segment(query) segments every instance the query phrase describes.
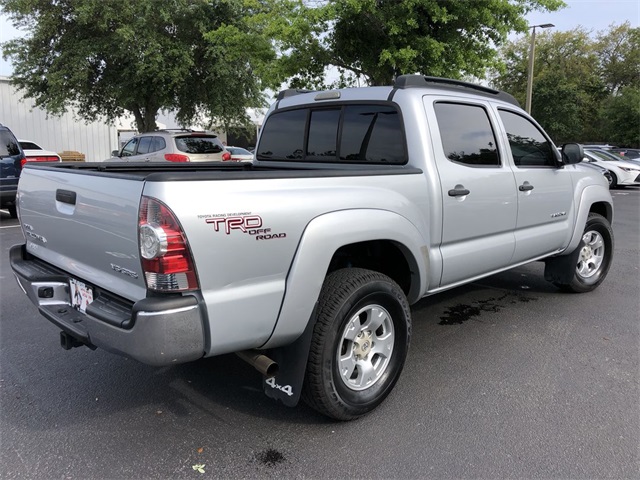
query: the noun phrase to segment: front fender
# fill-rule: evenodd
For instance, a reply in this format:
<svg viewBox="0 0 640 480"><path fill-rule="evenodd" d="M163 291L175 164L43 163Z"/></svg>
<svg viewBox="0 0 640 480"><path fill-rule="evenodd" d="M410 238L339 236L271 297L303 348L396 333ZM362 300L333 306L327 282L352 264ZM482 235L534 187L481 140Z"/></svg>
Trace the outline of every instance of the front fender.
<svg viewBox="0 0 640 480"><path fill-rule="evenodd" d="M593 205L601 203L604 207L597 212L603 214L611 224L613 220L613 202L609 190L599 185L589 185L584 188L580 196L574 229L569 244L562 254L568 254L574 251L578 246L583 235L588 216L592 209Z"/></svg>
<svg viewBox="0 0 640 480"><path fill-rule="evenodd" d="M427 288L428 252L426 241L415 226L404 217L393 212L373 209L356 209L328 213L315 218L307 226L302 236L287 276L285 294L276 325L270 339L260 348L271 348L289 344L302 334L307 325L323 284L330 262L335 252L341 247L355 243L376 240L390 240L396 242L402 246L408 259L412 272L412 281L408 299L411 304L421 298Z"/></svg>

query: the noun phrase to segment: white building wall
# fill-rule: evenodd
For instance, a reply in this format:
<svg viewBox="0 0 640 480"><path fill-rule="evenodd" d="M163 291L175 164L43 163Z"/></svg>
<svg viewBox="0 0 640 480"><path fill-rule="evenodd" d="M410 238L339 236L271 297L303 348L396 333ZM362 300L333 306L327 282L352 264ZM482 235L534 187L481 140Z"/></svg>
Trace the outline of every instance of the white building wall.
<svg viewBox="0 0 640 480"><path fill-rule="evenodd" d="M0 77L0 123L10 128L16 137L20 139L30 140L38 144L44 149L60 153L64 151L75 151L83 153L86 161L103 161L110 158L112 150L118 149L118 136L116 127L101 122L85 123L81 118L75 118L74 114L70 111L59 117L47 115L46 111L35 107L33 99L22 99L22 94L11 85L8 77Z"/></svg>

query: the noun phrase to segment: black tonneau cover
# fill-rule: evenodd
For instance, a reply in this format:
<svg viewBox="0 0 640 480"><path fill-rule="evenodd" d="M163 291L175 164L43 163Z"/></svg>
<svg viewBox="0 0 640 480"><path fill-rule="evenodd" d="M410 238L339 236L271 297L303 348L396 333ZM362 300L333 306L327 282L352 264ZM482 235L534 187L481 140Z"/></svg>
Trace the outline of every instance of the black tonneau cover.
<svg viewBox="0 0 640 480"><path fill-rule="evenodd" d="M271 166L255 165L248 163L239 163L203 162L178 164L167 162L152 163L144 162L64 162L47 165L27 164L26 168L47 169L67 169L79 174L93 175L97 172L106 176L153 182L212 180L230 180L239 179L243 180L260 179L295 178L330 177L345 177L391 175L421 174L422 170L417 168L398 165L339 165L303 165Z"/></svg>

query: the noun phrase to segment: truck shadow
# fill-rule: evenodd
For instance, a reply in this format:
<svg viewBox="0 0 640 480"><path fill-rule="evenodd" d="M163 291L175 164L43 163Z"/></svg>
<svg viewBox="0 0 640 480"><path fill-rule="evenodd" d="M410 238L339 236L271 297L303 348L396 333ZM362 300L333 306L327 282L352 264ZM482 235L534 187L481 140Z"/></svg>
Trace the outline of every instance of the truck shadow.
<svg viewBox="0 0 640 480"><path fill-rule="evenodd" d="M562 294L558 288L544 280L544 265L541 261L510 270L485 278L473 283L459 287L428 297L424 298L412 306L413 317L423 312L432 318L437 317L437 324L441 326L459 325L471 320L479 320L482 314L496 313L515 304L532 302L551 294Z"/></svg>

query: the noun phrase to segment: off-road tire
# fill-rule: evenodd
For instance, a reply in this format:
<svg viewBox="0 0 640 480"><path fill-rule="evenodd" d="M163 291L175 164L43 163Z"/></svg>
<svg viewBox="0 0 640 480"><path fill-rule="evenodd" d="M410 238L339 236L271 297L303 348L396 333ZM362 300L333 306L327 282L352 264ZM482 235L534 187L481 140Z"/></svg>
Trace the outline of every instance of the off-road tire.
<svg viewBox="0 0 640 480"><path fill-rule="evenodd" d="M313 318L315 324L302 393L303 400L312 408L325 415L338 420L353 420L373 410L388 396L400 376L409 347L411 332L411 316L408 302L402 290L392 279L378 272L356 268L337 270L326 277ZM355 380L347 379L346 368L341 373L339 366L351 354L353 358ZM371 341L364 344L362 338L352 342L348 337L359 328L363 329L358 336L365 336ZM360 372L368 371L362 377L363 384L358 384ZM378 348L383 348L386 354L379 354ZM373 330L367 330L367 325L373 325ZM372 382L370 374L377 376Z"/></svg>
<svg viewBox="0 0 640 480"><path fill-rule="evenodd" d="M572 278L568 283L554 282L555 285L565 291L575 293L582 293L594 290L603 282L607 275L612 262L614 246L614 240L612 228L606 218L596 213L590 213L586 223L583 236L578 247L577 263L571 266L573 270Z"/></svg>

